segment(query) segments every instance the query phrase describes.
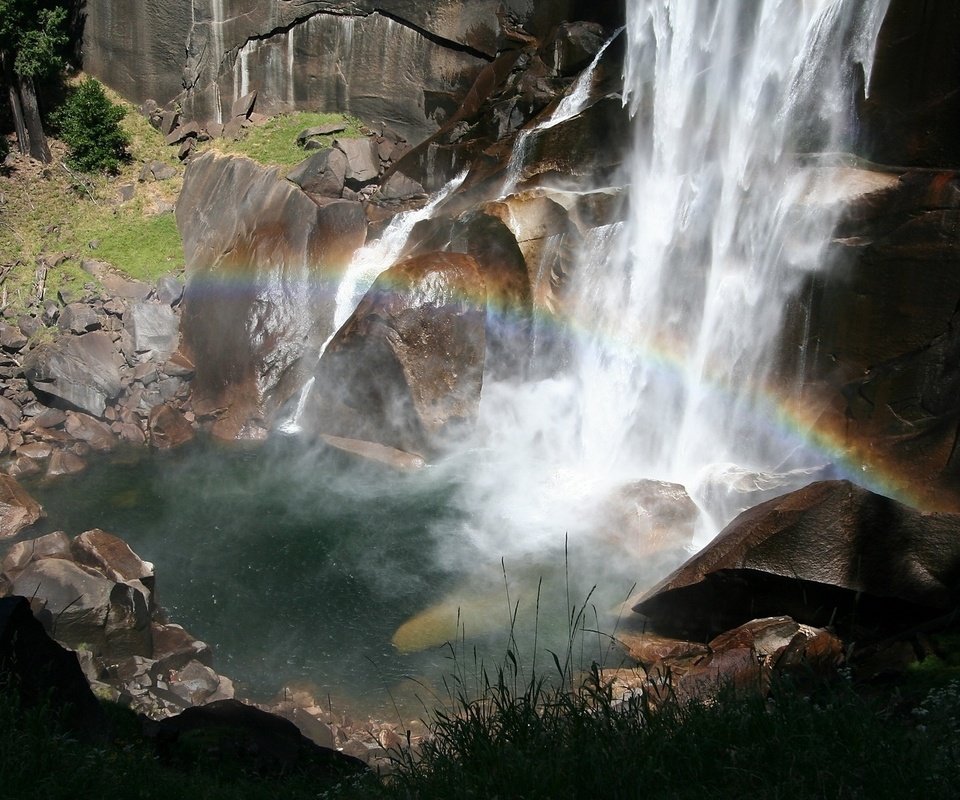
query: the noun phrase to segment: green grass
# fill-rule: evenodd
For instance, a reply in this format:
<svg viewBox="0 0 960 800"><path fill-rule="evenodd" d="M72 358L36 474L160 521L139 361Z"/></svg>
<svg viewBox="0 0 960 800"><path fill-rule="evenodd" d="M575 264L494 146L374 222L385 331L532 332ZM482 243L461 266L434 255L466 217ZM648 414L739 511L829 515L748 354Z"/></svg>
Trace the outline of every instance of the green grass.
<svg viewBox="0 0 960 800"><path fill-rule="evenodd" d="M78 236L87 242L94 241L98 242L96 250L89 253L90 257L117 265L129 276L149 282L182 266L183 260L182 244L173 213L166 213L149 216L134 211L106 220L97 219L87 226L77 228Z"/></svg>
<svg viewBox="0 0 960 800"><path fill-rule="evenodd" d="M321 137L317 139L325 146L330 146L334 137L353 138L362 136L360 120L340 113L320 113L299 112L274 116L262 125L247 129L246 135L235 143L217 139L204 145L226 153L245 155L262 164L284 166L294 166L310 154L296 144L296 137L304 129L325 124L342 123L347 126L345 131L334 136Z"/></svg>

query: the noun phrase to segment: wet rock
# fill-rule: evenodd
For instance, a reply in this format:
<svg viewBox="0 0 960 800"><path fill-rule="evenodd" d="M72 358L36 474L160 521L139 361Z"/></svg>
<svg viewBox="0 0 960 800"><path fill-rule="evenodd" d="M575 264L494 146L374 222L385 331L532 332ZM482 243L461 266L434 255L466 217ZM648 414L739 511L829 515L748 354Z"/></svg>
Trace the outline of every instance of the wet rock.
<svg viewBox="0 0 960 800"><path fill-rule="evenodd" d="M379 463L385 464L401 471L407 471L420 469L426 465L425 460L420 456L402 451L372 442L350 439L323 434L320 438L326 444L341 451L348 452Z"/></svg>
<svg viewBox="0 0 960 800"><path fill-rule="evenodd" d="M47 466L46 475L49 479L66 475L71 475L81 473L86 467L86 463L83 458L76 454L68 451L56 450L51 456Z"/></svg>
<svg viewBox="0 0 960 800"><path fill-rule="evenodd" d="M12 578L32 561L47 558L71 558L70 538L63 531L58 531L33 539L14 543L8 550L2 561L2 571Z"/></svg>
<svg viewBox="0 0 960 800"><path fill-rule="evenodd" d="M17 454L30 458L36 461L42 461L48 459L53 454L53 449L49 443L41 442L31 442L17 447Z"/></svg>
<svg viewBox="0 0 960 800"><path fill-rule="evenodd" d="M214 653L207 644L194 638L179 625L154 623L152 629L153 644L157 670L161 675L171 670L180 670L192 661L211 667Z"/></svg>
<svg viewBox="0 0 960 800"><path fill-rule="evenodd" d="M113 449L116 443L115 438L107 425L88 415L76 412L68 412L64 427L66 432L75 439L85 443L95 450L106 451Z"/></svg>
<svg viewBox="0 0 960 800"><path fill-rule="evenodd" d="M115 351L110 336L99 330L79 336L64 336L52 344L41 345L30 351L24 360L24 373L33 389L63 399L74 406L97 416L102 416L108 401L117 397L121 389L119 370L114 359Z"/></svg>
<svg viewBox="0 0 960 800"><path fill-rule="evenodd" d="M152 650L148 604L145 595L133 586L113 582L96 570L59 558L49 558L31 562L14 578L13 589L15 593L33 597L34 612L57 640L75 649L83 645L96 654L109 653L113 658L138 654L149 656Z"/></svg>
<svg viewBox="0 0 960 800"><path fill-rule="evenodd" d="M100 529L93 529L80 534L71 542L71 553L78 564L89 566L97 570L113 581L129 583L138 582L152 593L155 581L153 565L143 561L123 540Z"/></svg>
<svg viewBox="0 0 960 800"><path fill-rule="evenodd" d="M436 453L474 424L478 407L484 359L486 289L476 261L468 255L435 253L407 258L381 274L353 314L329 344L318 367L316 391L311 393L306 425L315 432L375 442L417 454Z"/></svg>
<svg viewBox="0 0 960 800"><path fill-rule="evenodd" d="M10 537L15 535L25 528L37 522L44 514L42 507L20 485L13 476L0 473L0 538Z"/></svg>
<svg viewBox="0 0 960 800"><path fill-rule="evenodd" d="M824 481L762 504L740 515L705 548L648 592L633 609L649 618L657 630L695 632L726 630L753 617L786 614L803 623L821 626L855 612L858 625L872 624L890 630L940 614L956 605L960 567L960 515L923 513L844 481Z"/></svg>
<svg viewBox="0 0 960 800"><path fill-rule="evenodd" d="M318 347L331 332L334 299L331 293L316 293L302 289L326 282L326 269L334 273L343 268L366 236L366 219L360 204L336 200L320 207L296 186L249 160L204 153L189 163L176 215L183 240L188 274L182 328L184 353L197 368L192 388L194 400L227 410L223 426L239 436L250 421L262 428L261 415L270 415L297 387L279 386L283 372L301 356L308 345ZM213 228L206 221L216 219Z"/></svg>
<svg viewBox="0 0 960 800"><path fill-rule="evenodd" d="M16 402L5 396L0 395L0 420L6 428L12 431L18 429L23 419L23 413L21 408Z"/></svg>
<svg viewBox="0 0 960 800"><path fill-rule="evenodd" d="M197 706L207 701L217 690L220 684L220 677L209 667L197 661L191 660L182 669L176 670L176 674L169 683L169 688L172 693L183 700L185 706Z"/></svg>
<svg viewBox="0 0 960 800"><path fill-rule="evenodd" d="M182 413L167 403L153 407L150 413L148 424L151 445L158 449L171 449L182 445L194 439L194 430L184 417Z"/></svg>

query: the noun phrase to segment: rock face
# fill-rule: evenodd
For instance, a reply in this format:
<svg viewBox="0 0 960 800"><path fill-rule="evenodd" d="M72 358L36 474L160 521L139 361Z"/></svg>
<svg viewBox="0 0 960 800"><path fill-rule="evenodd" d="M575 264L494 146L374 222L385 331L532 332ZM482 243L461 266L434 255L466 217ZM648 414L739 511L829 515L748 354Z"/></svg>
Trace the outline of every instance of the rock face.
<svg viewBox="0 0 960 800"><path fill-rule="evenodd" d="M194 395L200 404L227 409L222 435L235 439L252 420L261 423L284 397L273 397L283 371L301 355L309 340L316 346L329 335L336 282L354 250L364 242L367 222L359 202L335 201L320 207L296 186L250 160L207 153L190 162L177 208L177 222L183 238L187 271L183 318L184 348L195 366Z"/></svg>
<svg viewBox="0 0 960 800"><path fill-rule="evenodd" d="M306 419L307 429L340 437L366 440L423 455L438 452L476 419L482 382L485 338L486 289L477 262L469 256L449 253L434 253L405 259L381 274L353 314L329 344L321 360Z"/></svg>
<svg viewBox="0 0 960 800"><path fill-rule="evenodd" d="M822 481L744 512L722 531L712 543L649 591L633 609L647 616L658 629L718 632L757 616L787 613L802 623L825 624L837 615L857 610L863 622L875 608L884 624L896 626L898 614L923 616L954 608L960 596L960 515L923 513L844 481Z"/></svg>
<svg viewBox="0 0 960 800"><path fill-rule="evenodd" d="M501 50L533 36L545 38L557 24L566 19L591 19L611 26L622 23L623 9L613 0L590 4L579 0L444 0L426 5L412 0L196 0L189 4L131 4L121 0L90 0L85 7L83 68L137 103L152 98L164 104L177 99L189 117L227 122L235 102L256 88L259 110L271 112L296 108L346 111L370 122L383 122L416 142L425 137L456 109L480 68Z"/></svg>

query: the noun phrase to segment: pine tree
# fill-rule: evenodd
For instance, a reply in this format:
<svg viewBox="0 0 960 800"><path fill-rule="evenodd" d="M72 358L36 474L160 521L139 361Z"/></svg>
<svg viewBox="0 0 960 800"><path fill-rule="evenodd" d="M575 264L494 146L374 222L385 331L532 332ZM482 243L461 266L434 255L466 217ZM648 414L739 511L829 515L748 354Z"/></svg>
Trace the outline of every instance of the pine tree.
<svg viewBox="0 0 960 800"><path fill-rule="evenodd" d="M126 114L122 107L111 102L100 83L92 78L87 78L69 93L66 100L54 117L59 126L61 137L68 147L67 163L82 172L115 171L126 156L126 148L129 143L129 137L119 124Z"/></svg>

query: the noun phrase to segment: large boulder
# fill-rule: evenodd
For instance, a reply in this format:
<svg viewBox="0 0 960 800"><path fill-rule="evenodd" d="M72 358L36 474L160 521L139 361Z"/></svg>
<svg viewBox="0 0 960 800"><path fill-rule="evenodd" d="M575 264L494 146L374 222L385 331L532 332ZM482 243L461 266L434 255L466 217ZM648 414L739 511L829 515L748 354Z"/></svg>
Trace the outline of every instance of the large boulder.
<svg viewBox="0 0 960 800"><path fill-rule="evenodd" d="M175 214L184 244L187 273L182 324L183 349L195 366L194 400L211 408L226 409L227 416L220 428L229 439L241 436L249 422L267 418L286 397L277 386L284 371L300 357L309 343L316 347L333 332L334 288L342 271L366 236L366 220L361 204L338 200L319 206L295 185L280 178L278 172L243 158L221 156L211 152L193 159L188 167Z"/></svg>
<svg viewBox="0 0 960 800"><path fill-rule="evenodd" d="M95 653L118 657L133 655L150 655L152 651L149 604L142 586L138 588L136 582L118 583L108 578L100 571L60 558L45 558L32 561L13 578L13 593L33 598L34 612L57 640L73 648L83 647Z"/></svg>
<svg viewBox="0 0 960 800"><path fill-rule="evenodd" d="M128 307L123 316L124 328L130 337L133 353L146 354L154 360L165 361L177 349L179 341L179 317L169 304L155 303L135 303Z"/></svg>
<svg viewBox="0 0 960 800"><path fill-rule="evenodd" d="M960 515L924 513L845 481L823 481L760 505L738 516L715 540L647 593L633 609L648 617L657 629L717 633L760 615L788 614L798 621L819 626L857 612L857 622L893 626L953 609L960 598Z"/></svg>
<svg viewBox="0 0 960 800"><path fill-rule="evenodd" d="M484 362L486 291L478 264L471 256L451 253L435 253L406 258L380 275L356 310L330 342L319 363L316 383L304 418L306 427L319 433L371 441L426 456L434 454L475 422L478 409Z"/></svg>
<svg viewBox="0 0 960 800"><path fill-rule="evenodd" d="M101 739L107 732L107 722L103 709L91 690L74 653L67 650L50 638L31 612L29 601L20 595L0 599L0 684L14 691L22 707L29 708L44 705L58 713L60 723L66 725L74 732L86 738Z"/></svg>
<svg viewBox="0 0 960 800"><path fill-rule="evenodd" d="M24 373L34 390L62 399L71 405L98 417L103 415L108 400L114 400L121 392L121 382L117 352L110 335L101 331L94 331L80 336L62 336L55 343L42 345L30 351L24 360Z"/></svg>

